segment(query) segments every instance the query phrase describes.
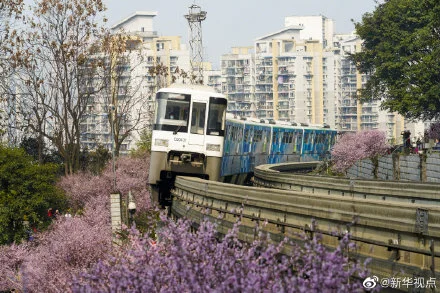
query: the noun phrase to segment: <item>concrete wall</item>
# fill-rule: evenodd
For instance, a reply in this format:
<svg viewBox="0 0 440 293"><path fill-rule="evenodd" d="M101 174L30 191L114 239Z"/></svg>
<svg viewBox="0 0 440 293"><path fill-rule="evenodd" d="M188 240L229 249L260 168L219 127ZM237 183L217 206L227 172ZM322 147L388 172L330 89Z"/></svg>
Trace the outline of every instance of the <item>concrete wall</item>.
<svg viewBox="0 0 440 293"><path fill-rule="evenodd" d="M409 155L407 156L400 156L399 159L399 164L400 180L413 181L421 181L421 161L424 158L417 155Z"/></svg>
<svg viewBox="0 0 440 293"><path fill-rule="evenodd" d="M378 159L378 179L383 180L392 180L394 179L393 162L392 156L385 156Z"/></svg>
<svg viewBox="0 0 440 293"><path fill-rule="evenodd" d="M417 155L413 154L409 155L389 155L379 158L378 163L377 179L382 180L392 180L415 181L440 183L440 153L436 152L426 154L426 158L422 155ZM355 178L374 179L374 165L370 159L365 159L358 162L348 170L346 176L349 178Z"/></svg>
<svg viewBox="0 0 440 293"><path fill-rule="evenodd" d="M427 182L431 182L440 183L440 153L433 153L427 157L426 162L426 180Z"/></svg>
<svg viewBox="0 0 440 293"><path fill-rule="evenodd" d="M370 159L366 159L366 160L359 161L347 171L347 177L354 179L355 178L374 179L374 173L373 175L374 170L374 166L371 160Z"/></svg>

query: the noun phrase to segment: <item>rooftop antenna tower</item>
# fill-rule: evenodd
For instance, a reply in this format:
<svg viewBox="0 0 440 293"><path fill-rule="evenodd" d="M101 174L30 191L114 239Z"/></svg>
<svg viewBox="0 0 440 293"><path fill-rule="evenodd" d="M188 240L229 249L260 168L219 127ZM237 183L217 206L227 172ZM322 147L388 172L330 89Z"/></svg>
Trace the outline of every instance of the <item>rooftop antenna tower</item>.
<svg viewBox="0 0 440 293"><path fill-rule="evenodd" d="M189 13L184 17L188 20L190 31L190 38L189 42L190 46L190 61L192 73L195 77L194 83L203 83L203 56L202 37L202 33L201 22L206 19L207 11L202 11L200 6L194 4L189 7Z"/></svg>

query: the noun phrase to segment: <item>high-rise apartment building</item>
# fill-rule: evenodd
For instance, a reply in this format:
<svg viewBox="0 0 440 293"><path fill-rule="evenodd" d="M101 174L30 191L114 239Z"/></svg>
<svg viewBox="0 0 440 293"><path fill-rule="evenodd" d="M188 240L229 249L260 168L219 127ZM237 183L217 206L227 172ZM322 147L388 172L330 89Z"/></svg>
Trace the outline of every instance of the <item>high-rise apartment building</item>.
<svg viewBox="0 0 440 293"><path fill-rule="evenodd" d="M229 98L228 105L228 112L243 117L256 117L256 106L254 98L254 80L255 76L254 71L254 62L253 47L233 47L231 53L222 56L221 67L221 73L223 77L222 87L221 88L223 93Z"/></svg>
<svg viewBox="0 0 440 293"><path fill-rule="evenodd" d="M294 26L298 26L302 27L300 32L299 39L304 40L316 40L323 45L324 48L331 46L335 32L334 31L334 22L333 20L321 15L315 16L291 16L285 17L285 27Z"/></svg>
<svg viewBox="0 0 440 293"><path fill-rule="evenodd" d="M420 136L420 125L405 122L401 115L380 110L380 101L360 102L356 99L357 92L367 80L368 76L360 74L353 63L349 58L349 54L361 50L362 41L355 34L334 34L334 21L323 16L290 16L285 18L285 27L278 31L256 39L253 50L248 49L244 53L242 48L232 48L231 53L222 55L222 92L227 95L229 102L228 111L240 116L280 120L300 123L319 124L326 124L344 131L355 131L369 129L378 129L386 131L388 138L400 142L401 132L408 129L416 136ZM250 76L243 78L240 74L244 65L249 65Z"/></svg>
<svg viewBox="0 0 440 293"><path fill-rule="evenodd" d="M257 39L255 60L257 76L255 90L255 96L258 103L258 116L262 118L281 120L303 123L321 124L325 123L335 125L334 107L335 103L335 96L334 75L335 71L334 62L334 56L332 52L323 48L320 42L313 40L297 40L288 37L268 39ZM270 48L270 52L266 52L260 48Z"/></svg>
<svg viewBox="0 0 440 293"><path fill-rule="evenodd" d="M116 98L110 99L101 99L97 96L91 99L88 110L81 124L81 145L93 150L99 143L110 149L112 148L112 140L109 119L111 119L109 109L110 105L118 108L118 113L127 117L120 126L121 131L119 136L123 137L129 132L119 150L123 154L134 148L141 130L151 128L151 119L154 111L153 104L155 97L155 92L161 87L167 86L173 82L173 77L179 78L181 70L190 73L189 49L182 43L179 36L159 36L153 28L153 20L158 12L137 12L117 23L111 28L114 33L120 32L129 36L127 43L127 48L123 58L119 58L118 65L113 69L117 74L111 73L112 81L108 83L107 93L111 93L117 87ZM127 104L127 99L131 99L131 104ZM108 60L105 62L114 62L114 60ZM105 90L101 95L105 94Z"/></svg>
<svg viewBox="0 0 440 293"><path fill-rule="evenodd" d="M222 91L222 85L223 79L222 75L221 70L214 70L210 69L210 70L205 69L204 72L204 84L214 88L217 92L221 93Z"/></svg>
<svg viewBox="0 0 440 293"><path fill-rule="evenodd" d="M356 99L357 91L364 85L367 80L368 76L360 74L357 70L353 62L349 60L349 54L361 51L362 40L355 36L342 36L344 37L335 36L335 43L336 47L340 48L339 53L341 55L340 64L340 73L339 77L341 86L337 110L338 117L337 122L338 129L346 131L355 131L371 129L379 129L385 131L390 139L394 138L398 140L402 131L406 128L405 122L402 116L395 113L391 113L380 109L380 101L376 100L368 101L362 103Z"/></svg>
<svg viewBox="0 0 440 293"><path fill-rule="evenodd" d="M304 123L321 124L325 123L335 126L335 69L335 57L332 51L323 45L323 41L327 44L329 36L333 31L333 22L321 16L306 18L290 17L286 18L286 27L276 32L264 36L257 39L254 44L253 53L248 49L245 54L239 52L243 48L233 48L231 53L222 56L222 73L224 77L223 93L228 96L230 105L227 109L237 115L248 117L254 116L264 119L273 119ZM244 78L236 74L242 72L241 64L248 66L247 72L250 76ZM317 35L317 39L312 38Z"/></svg>

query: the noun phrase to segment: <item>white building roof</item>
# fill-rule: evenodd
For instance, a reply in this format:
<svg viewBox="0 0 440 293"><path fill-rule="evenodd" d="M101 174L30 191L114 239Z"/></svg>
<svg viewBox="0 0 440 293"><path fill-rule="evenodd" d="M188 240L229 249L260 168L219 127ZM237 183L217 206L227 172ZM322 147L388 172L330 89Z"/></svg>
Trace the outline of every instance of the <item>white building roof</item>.
<svg viewBox="0 0 440 293"><path fill-rule="evenodd" d="M272 39L278 35L282 35L291 32L298 34L298 32L305 28L302 26L289 26L280 30L266 35L258 38L255 40L260 41L258 40Z"/></svg>
<svg viewBox="0 0 440 293"><path fill-rule="evenodd" d="M158 13L154 11L136 11L136 12L132 14L126 18L120 21L111 27L112 30L116 30L117 29L121 26L128 22L132 19L136 17L142 17L144 16L154 18L152 17L157 16Z"/></svg>

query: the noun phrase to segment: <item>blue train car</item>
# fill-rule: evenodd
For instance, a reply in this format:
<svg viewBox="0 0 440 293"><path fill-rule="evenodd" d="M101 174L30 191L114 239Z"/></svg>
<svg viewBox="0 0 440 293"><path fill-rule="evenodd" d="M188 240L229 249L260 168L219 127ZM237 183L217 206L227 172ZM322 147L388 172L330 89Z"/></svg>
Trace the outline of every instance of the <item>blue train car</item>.
<svg viewBox="0 0 440 293"><path fill-rule="evenodd" d="M294 126L288 125L273 125L272 130L271 151L267 162L272 164L290 161L300 161L301 154L303 149L302 143L303 133L303 129Z"/></svg>
<svg viewBox="0 0 440 293"><path fill-rule="evenodd" d="M325 155L329 153L336 140L337 131L329 128L313 126L299 126L290 124L286 122L262 121L255 119L244 119L244 120L228 118L226 122L226 130L221 172L222 177L241 174L248 174L253 172L255 166L263 164L269 164L286 162L291 161L305 161L322 160Z"/></svg>

